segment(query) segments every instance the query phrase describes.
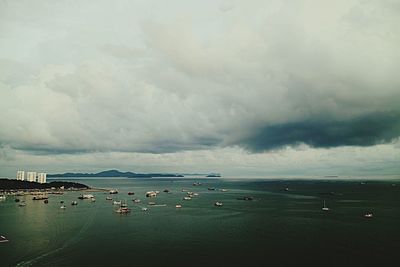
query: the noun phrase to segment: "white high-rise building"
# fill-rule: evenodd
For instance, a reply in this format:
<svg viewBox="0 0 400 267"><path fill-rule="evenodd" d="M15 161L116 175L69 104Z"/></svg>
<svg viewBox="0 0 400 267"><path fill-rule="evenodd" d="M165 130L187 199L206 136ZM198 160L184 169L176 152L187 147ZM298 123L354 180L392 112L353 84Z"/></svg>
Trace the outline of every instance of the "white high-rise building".
<svg viewBox="0 0 400 267"><path fill-rule="evenodd" d="M36 172L27 172L27 181L32 182L36 182Z"/></svg>
<svg viewBox="0 0 400 267"><path fill-rule="evenodd" d="M25 179L25 171L17 171L17 175L16 179L19 180L24 181Z"/></svg>
<svg viewBox="0 0 400 267"><path fill-rule="evenodd" d="M46 179L47 175L46 173L38 173L37 176L37 182L40 183L46 183Z"/></svg>

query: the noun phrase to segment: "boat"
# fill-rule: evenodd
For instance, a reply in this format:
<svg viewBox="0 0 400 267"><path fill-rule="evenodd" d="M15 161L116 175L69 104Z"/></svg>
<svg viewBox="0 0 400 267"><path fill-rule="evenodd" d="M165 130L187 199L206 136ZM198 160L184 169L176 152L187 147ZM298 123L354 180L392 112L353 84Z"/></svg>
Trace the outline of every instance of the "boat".
<svg viewBox="0 0 400 267"><path fill-rule="evenodd" d="M59 208L62 209L66 209L66 207L67 206L63 205Z"/></svg>
<svg viewBox="0 0 400 267"><path fill-rule="evenodd" d="M220 189L221 192L227 192L229 190L225 189Z"/></svg>
<svg viewBox="0 0 400 267"><path fill-rule="evenodd" d="M95 197L91 194L82 194L77 198L80 199L91 199Z"/></svg>
<svg viewBox="0 0 400 267"><path fill-rule="evenodd" d="M77 201L73 201L72 200L71 205L78 205Z"/></svg>
<svg viewBox="0 0 400 267"><path fill-rule="evenodd" d="M136 193L132 192L128 192L128 195L134 195Z"/></svg>
<svg viewBox="0 0 400 267"><path fill-rule="evenodd" d="M200 182L195 182L194 181L193 186L199 186L203 184Z"/></svg>
<svg viewBox="0 0 400 267"><path fill-rule="evenodd" d="M26 202L24 201L23 201L19 203L19 206L22 207L26 206Z"/></svg>
<svg viewBox="0 0 400 267"><path fill-rule="evenodd" d="M20 202L20 199L16 198L15 201L16 202L18 202L16 203Z"/></svg>
<svg viewBox="0 0 400 267"><path fill-rule="evenodd" d="M163 192L168 193L170 193L170 190L168 189L164 189Z"/></svg>
<svg viewBox="0 0 400 267"><path fill-rule="evenodd" d="M157 191L150 191L146 192L146 197L156 197L157 195Z"/></svg>
<svg viewBox="0 0 400 267"><path fill-rule="evenodd" d="M5 236L1 235L0 236L0 243L2 243L9 242L9 241Z"/></svg>
<svg viewBox="0 0 400 267"><path fill-rule="evenodd" d="M121 207L116 210L114 211L121 214L125 214L130 213L131 209L130 209L127 207Z"/></svg>
<svg viewBox="0 0 400 267"><path fill-rule="evenodd" d="M363 217L368 218L373 218L373 213L370 212L363 215L365 216Z"/></svg>
<svg viewBox="0 0 400 267"><path fill-rule="evenodd" d="M216 206L221 206L224 204L222 202L218 202L218 201L213 204Z"/></svg>
<svg viewBox="0 0 400 267"><path fill-rule="evenodd" d="M243 196L245 197L240 197L236 199L238 200L240 200L251 201L255 199L251 196Z"/></svg>
<svg viewBox="0 0 400 267"><path fill-rule="evenodd" d="M175 207L178 208L182 208L182 205L180 204L176 204Z"/></svg>
<svg viewBox="0 0 400 267"><path fill-rule="evenodd" d="M210 187L209 186L208 190L213 191L215 191L217 189Z"/></svg>
<svg viewBox="0 0 400 267"><path fill-rule="evenodd" d="M45 199L44 202L46 204L50 203L49 202L48 199Z"/></svg>
<svg viewBox="0 0 400 267"><path fill-rule="evenodd" d="M327 207L324 199L324 206L322 208L323 211L328 211L331 209Z"/></svg>
<svg viewBox="0 0 400 267"><path fill-rule="evenodd" d="M34 200L44 200L48 199L48 197L43 195L39 196L35 196L31 199Z"/></svg>
<svg viewBox="0 0 400 267"><path fill-rule="evenodd" d="M91 198L91 202L96 202L96 200L93 196L93 198Z"/></svg>
<svg viewBox="0 0 400 267"><path fill-rule="evenodd" d="M113 205L121 205L121 201L113 201Z"/></svg>
<svg viewBox="0 0 400 267"><path fill-rule="evenodd" d="M111 189L109 192L109 194L118 194L118 190L116 189Z"/></svg>
<svg viewBox="0 0 400 267"><path fill-rule="evenodd" d="M112 200L112 197L107 196L106 199L107 200Z"/></svg>
<svg viewBox="0 0 400 267"><path fill-rule="evenodd" d="M133 199L131 200L135 203L140 203L142 201L139 199Z"/></svg>
<svg viewBox="0 0 400 267"><path fill-rule="evenodd" d="M60 203L63 204L64 202L65 201L61 200Z"/></svg>
<svg viewBox="0 0 400 267"><path fill-rule="evenodd" d="M4 195L0 195L0 200L6 200L6 196Z"/></svg>
<svg viewBox="0 0 400 267"><path fill-rule="evenodd" d="M192 198L188 196L187 196L182 199L184 200L191 200Z"/></svg>
<svg viewBox="0 0 400 267"><path fill-rule="evenodd" d="M148 205L156 205L156 203L154 202L148 202Z"/></svg>
<svg viewBox="0 0 400 267"><path fill-rule="evenodd" d="M148 208L144 207L140 210L144 211L148 211Z"/></svg>

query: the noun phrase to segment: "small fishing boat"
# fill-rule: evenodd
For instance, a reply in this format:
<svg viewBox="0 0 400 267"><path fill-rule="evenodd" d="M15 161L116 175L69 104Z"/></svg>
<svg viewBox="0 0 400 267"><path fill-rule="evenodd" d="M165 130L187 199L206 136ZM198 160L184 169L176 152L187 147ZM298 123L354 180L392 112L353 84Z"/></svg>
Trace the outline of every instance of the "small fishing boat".
<svg viewBox="0 0 400 267"><path fill-rule="evenodd" d="M24 201L23 201L19 203L19 207L23 207L26 206L26 202Z"/></svg>
<svg viewBox="0 0 400 267"><path fill-rule="evenodd" d="M373 218L373 213L369 212L369 213L364 214L364 218Z"/></svg>
<svg viewBox="0 0 400 267"><path fill-rule="evenodd" d="M48 197L43 195L39 196L35 196L31 199L34 200L44 200L48 199Z"/></svg>
<svg viewBox="0 0 400 267"><path fill-rule="evenodd" d="M59 208L62 209L66 209L66 207L67 206L63 205Z"/></svg>
<svg viewBox="0 0 400 267"><path fill-rule="evenodd" d="M157 195L157 191L150 191L146 192L146 197L156 197Z"/></svg>
<svg viewBox="0 0 400 267"><path fill-rule="evenodd" d="M148 205L156 205L156 203L154 202L148 202Z"/></svg>
<svg viewBox="0 0 400 267"><path fill-rule="evenodd" d="M218 202L218 201L213 204L216 206L221 206L224 204L222 202Z"/></svg>
<svg viewBox="0 0 400 267"><path fill-rule="evenodd" d="M71 205L78 205L77 201L73 201L72 200Z"/></svg>
<svg viewBox="0 0 400 267"><path fill-rule="evenodd" d="M209 187L208 190L211 191L215 191L216 189L212 187Z"/></svg>
<svg viewBox="0 0 400 267"><path fill-rule="evenodd" d="M96 200L93 196L93 198L91 198L91 202L96 202Z"/></svg>
<svg viewBox="0 0 400 267"><path fill-rule="evenodd" d="M331 209L327 207L324 199L324 204L322 208L323 211L328 211Z"/></svg>
<svg viewBox="0 0 400 267"><path fill-rule="evenodd" d="M184 200L189 200L193 199L189 196L187 196L182 199Z"/></svg>
<svg viewBox="0 0 400 267"><path fill-rule="evenodd" d="M140 203L142 201L139 199L133 199L131 200L135 203Z"/></svg>
<svg viewBox="0 0 400 267"><path fill-rule="evenodd" d="M117 189L113 189L109 191L109 194L118 194L118 190Z"/></svg>
<svg viewBox="0 0 400 267"><path fill-rule="evenodd" d="M91 194L82 194L77 198L79 199L83 199L81 200L86 199L91 199L95 197Z"/></svg>
<svg viewBox="0 0 400 267"><path fill-rule="evenodd" d="M164 189L163 192L168 193L170 193L170 190L168 189Z"/></svg>
<svg viewBox="0 0 400 267"><path fill-rule="evenodd" d="M6 200L6 196L4 195L0 195L0 200Z"/></svg>
<svg viewBox="0 0 400 267"><path fill-rule="evenodd" d="M181 204L177 204L176 203L175 208L182 208L182 205Z"/></svg>
<svg viewBox="0 0 400 267"><path fill-rule="evenodd" d="M60 203L63 204L64 202L65 201L61 200Z"/></svg>
<svg viewBox="0 0 400 267"><path fill-rule="evenodd" d="M113 201L113 205L121 205L121 201Z"/></svg>
<svg viewBox="0 0 400 267"><path fill-rule="evenodd" d="M2 243L9 242L9 241L5 236L1 235L0 236L0 243Z"/></svg>
<svg viewBox="0 0 400 267"><path fill-rule="evenodd" d="M16 202L18 202L16 203L20 202L20 199L16 198L15 201Z"/></svg>
<svg viewBox="0 0 400 267"><path fill-rule="evenodd" d="M148 211L148 208L144 207L140 210L144 211Z"/></svg>
<svg viewBox="0 0 400 267"><path fill-rule="evenodd" d="M129 208L125 207L121 207L119 208L115 211L116 213L125 214L130 213L131 210Z"/></svg>
<svg viewBox="0 0 400 267"><path fill-rule="evenodd" d="M194 181L193 186L199 186L203 184L200 182L195 182Z"/></svg>
<svg viewBox="0 0 400 267"><path fill-rule="evenodd" d="M136 193L132 192L128 192L128 195L134 195Z"/></svg>
<svg viewBox="0 0 400 267"><path fill-rule="evenodd" d="M112 200L112 197L107 196L106 199L107 200Z"/></svg>
<svg viewBox="0 0 400 267"><path fill-rule="evenodd" d="M50 203L49 202L48 199L45 199L44 202L46 204Z"/></svg>
<svg viewBox="0 0 400 267"><path fill-rule="evenodd" d="M227 192L229 190L225 189L220 189L221 192Z"/></svg>

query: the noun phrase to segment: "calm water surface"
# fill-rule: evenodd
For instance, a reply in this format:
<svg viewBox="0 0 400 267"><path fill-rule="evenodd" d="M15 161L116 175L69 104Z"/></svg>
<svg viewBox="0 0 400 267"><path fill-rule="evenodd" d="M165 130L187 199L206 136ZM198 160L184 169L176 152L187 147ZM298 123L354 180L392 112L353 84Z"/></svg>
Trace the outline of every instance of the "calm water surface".
<svg viewBox="0 0 400 267"><path fill-rule="evenodd" d="M63 195L49 195L49 205L39 201L32 201L32 196L19 197L27 202L26 207L19 207L12 196L0 203L0 234L7 236L10 242L0 244L0 266L205 266L247 266L251 264L262 266L361 266L400 266L398 255L400 244L400 185L398 181L360 183L356 181L267 180L235 181L220 179L201 179L202 186L192 186L195 180L187 179L81 179L77 181L93 187L117 188L120 193L112 197L118 200L126 200L132 211L129 215L121 215L114 212L115 208L103 192L95 192L96 203L77 199L79 192L67 192ZM196 192L200 195L189 201L181 200L186 194L182 189ZM156 198L146 199L145 192L150 190L159 190L160 194ZM149 201L168 205L161 207L147 206ZM254 201L236 200L244 196L254 196ZM331 210L327 212L321 210L324 199ZM372 211L375 218L365 219L363 214ZM135 205L131 198L140 198L143 202ZM215 201L223 201L223 207L214 207ZM65 201L67 208L61 211L61 200ZM78 206L69 205L72 200L78 200ZM183 205L182 209L175 209L177 202ZM142 207L149 207L147 212L140 211ZM135 192L135 196L127 196L129 191ZM171 194L163 193L163 189L169 189ZM217 189L229 189L225 193ZM206 190L213 186L215 191Z"/></svg>

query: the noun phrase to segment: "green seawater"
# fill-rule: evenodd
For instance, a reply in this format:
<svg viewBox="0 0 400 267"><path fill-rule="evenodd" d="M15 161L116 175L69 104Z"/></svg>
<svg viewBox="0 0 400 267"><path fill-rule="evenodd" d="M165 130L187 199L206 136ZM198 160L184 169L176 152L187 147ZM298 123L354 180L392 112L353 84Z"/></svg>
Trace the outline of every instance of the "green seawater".
<svg viewBox="0 0 400 267"><path fill-rule="evenodd" d="M111 201L106 201L106 192L95 192L96 202L77 199L81 192L67 192L63 195L49 195L49 203L45 204L41 201L33 201L32 196L18 197L28 204L20 208L11 196L0 202L0 235L6 236L11 242L0 244L0 266L249 266L255 264L259 266L400 266L400 181L369 181L361 185L359 181L322 180L240 180L216 179L144 179L112 178L107 179L82 179L72 180L94 187L119 189L119 194L111 196L116 200L126 200L132 212L126 215L116 213ZM189 201L182 200L186 194L182 189L198 193L198 196ZM157 189L161 193L155 198L147 199L144 192ZM237 200L244 196L253 196L253 201ZM167 206L148 206L149 200ZM374 217L369 219L362 217L367 212L373 212ZM324 199L330 211L321 211ZM66 210L60 209L60 200L65 200ZM216 201L224 202L222 207L213 206ZM132 198L140 198L143 202L135 204ZM72 200L78 200L78 206L69 205ZM195 181L203 182L201 186L192 186ZM183 204L181 209L174 208L177 203ZM135 196L127 196L129 191L135 192ZM209 191L207 187L215 187L216 191ZM142 211L141 207L149 207L147 212ZM164 193L163 189L169 189L171 193ZM221 192L222 187L229 191Z"/></svg>

